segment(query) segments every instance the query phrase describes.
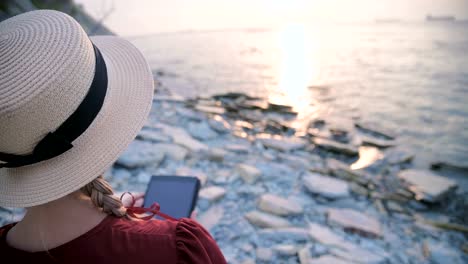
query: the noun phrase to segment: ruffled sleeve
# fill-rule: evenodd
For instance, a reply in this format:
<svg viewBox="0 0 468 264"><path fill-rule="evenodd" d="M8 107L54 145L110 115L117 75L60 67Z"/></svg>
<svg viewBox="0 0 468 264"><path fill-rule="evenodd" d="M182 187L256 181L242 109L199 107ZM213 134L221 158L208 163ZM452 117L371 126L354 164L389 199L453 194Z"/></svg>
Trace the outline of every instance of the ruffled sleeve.
<svg viewBox="0 0 468 264"><path fill-rule="evenodd" d="M178 264L192 263L209 264L225 264L226 261L217 244L208 232L199 224L193 220L185 218L179 221L176 228L176 238L177 260Z"/></svg>

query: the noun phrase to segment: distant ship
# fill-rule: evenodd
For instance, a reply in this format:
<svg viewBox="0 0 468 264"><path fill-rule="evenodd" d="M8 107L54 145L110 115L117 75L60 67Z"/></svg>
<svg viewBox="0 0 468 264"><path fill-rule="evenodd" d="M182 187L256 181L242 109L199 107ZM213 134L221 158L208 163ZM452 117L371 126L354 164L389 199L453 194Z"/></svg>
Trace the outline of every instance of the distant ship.
<svg viewBox="0 0 468 264"><path fill-rule="evenodd" d="M439 16L427 15L426 17L426 21L455 21L455 17L453 16Z"/></svg>

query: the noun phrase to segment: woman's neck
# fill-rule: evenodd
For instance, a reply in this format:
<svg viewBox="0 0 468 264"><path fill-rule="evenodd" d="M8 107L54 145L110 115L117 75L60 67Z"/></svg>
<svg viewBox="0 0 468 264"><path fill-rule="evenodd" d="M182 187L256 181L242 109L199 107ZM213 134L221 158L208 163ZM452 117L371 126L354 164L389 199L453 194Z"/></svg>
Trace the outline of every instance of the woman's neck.
<svg viewBox="0 0 468 264"><path fill-rule="evenodd" d="M24 218L11 229L7 235L7 243L12 247L31 252L43 251L57 247L70 241L84 234L100 223L107 215L93 205L90 198L78 191L57 200L38 206L28 208Z"/></svg>

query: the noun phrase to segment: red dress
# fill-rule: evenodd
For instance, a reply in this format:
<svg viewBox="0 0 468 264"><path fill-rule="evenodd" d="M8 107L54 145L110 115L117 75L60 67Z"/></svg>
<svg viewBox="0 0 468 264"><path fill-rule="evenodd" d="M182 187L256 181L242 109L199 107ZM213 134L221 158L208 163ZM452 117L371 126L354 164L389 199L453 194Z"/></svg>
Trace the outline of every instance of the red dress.
<svg viewBox="0 0 468 264"><path fill-rule="evenodd" d="M121 263L143 264L150 263L181 263L222 264L226 262L219 248L214 240L204 228L193 220L185 218L178 221L162 221L158 220L142 221L133 221L108 215L102 222L86 233L71 241L50 250L31 253L10 247L6 242L6 234L15 224L10 224L0 228L0 255L3 263L10 261L17 263L84 263L88 264L97 263L101 264L106 263L116 264Z"/></svg>

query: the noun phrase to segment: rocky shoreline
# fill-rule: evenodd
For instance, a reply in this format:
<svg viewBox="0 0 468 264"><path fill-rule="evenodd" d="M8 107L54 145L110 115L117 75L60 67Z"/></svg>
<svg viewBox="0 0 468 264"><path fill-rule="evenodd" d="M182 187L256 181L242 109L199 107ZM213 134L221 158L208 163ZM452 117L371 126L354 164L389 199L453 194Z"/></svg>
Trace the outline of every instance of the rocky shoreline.
<svg viewBox="0 0 468 264"><path fill-rule="evenodd" d="M397 147L397 136L370 124L318 119L311 120L306 130L301 131L293 126L297 115L290 106L278 105L242 94L225 94L212 97L187 100L163 90L156 93L149 120L136 139L108 172L106 176L117 191L144 192L151 175L168 175L197 176L202 184L197 206L198 220L212 233L230 263L466 263L468 259L465 195L457 193L457 184L428 170L417 170L410 168L414 154ZM21 209L0 208L1 224L17 221L23 213Z"/></svg>
<svg viewBox="0 0 468 264"><path fill-rule="evenodd" d="M198 219L213 235L230 263L467 263L467 233L464 195L457 192L457 184L428 170L417 170L410 167L414 154L397 146L397 136L372 124L356 123L346 120L311 120L306 130L294 128L296 114L291 107L270 103L262 99L234 93L188 100L161 90L155 97L149 121L130 148L119 160L109 174L115 187L121 192L128 190L143 192L151 175L189 175L199 177L203 185L197 207Z"/></svg>

